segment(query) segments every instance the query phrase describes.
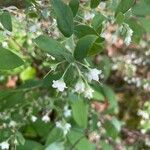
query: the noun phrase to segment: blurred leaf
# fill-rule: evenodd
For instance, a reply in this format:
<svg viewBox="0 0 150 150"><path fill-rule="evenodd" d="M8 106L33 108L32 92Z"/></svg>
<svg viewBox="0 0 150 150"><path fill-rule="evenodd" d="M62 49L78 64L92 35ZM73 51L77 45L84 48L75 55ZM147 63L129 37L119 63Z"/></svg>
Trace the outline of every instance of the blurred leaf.
<svg viewBox="0 0 150 150"><path fill-rule="evenodd" d="M79 38L81 38L87 35L97 35L96 31L91 27L86 25L79 25L75 26L75 30L74 28L75 32L74 30L76 36Z"/></svg>
<svg viewBox="0 0 150 150"><path fill-rule="evenodd" d="M121 129L121 123L115 118L114 117L111 121L109 120L105 121L104 126L105 129L107 134L109 135L107 136L110 136L115 139L115 137L116 139Z"/></svg>
<svg viewBox="0 0 150 150"><path fill-rule="evenodd" d="M75 59L80 60L81 60L87 57L89 51L92 47L94 43L98 37L95 35L89 35L85 36L78 41L75 49L74 54Z"/></svg>
<svg viewBox="0 0 150 150"><path fill-rule="evenodd" d="M16 133L17 139L17 141L22 145L26 144L25 143L25 140L22 134L23 133L18 132Z"/></svg>
<svg viewBox="0 0 150 150"><path fill-rule="evenodd" d="M62 137L63 137L63 133L61 129L54 127L49 134L46 141L46 145L48 145L55 142L59 142Z"/></svg>
<svg viewBox="0 0 150 150"><path fill-rule="evenodd" d="M48 137L49 133L50 131L51 133L52 128L52 124L51 123L45 124L45 122L41 121L43 120L37 119L36 122L33 123L29 126L32 126L35 130L38 135L44 140Z"/></svg>
<svg viewBox="0 0 150 150"><path fill-rule="evenodd" d="M64 36L69 37L73 34L73 27L74 29L73 20L73 14L70 7L67 5L61 0L50 0L52 1L52 5L54 9L57 19L57 23L58 27Z"/></svg>
<svg viewBox="0 0 150 150"><path fill-rule="evenodd" d="M101 141L103 140L100 141L100 145L102 149L103 150L114 150L113 146L112 146L104 141L105 140Z"/></svg>
<svg viewBox="0 0 150 150"><path fill-rule="evenodd" d="M145 31L146 32L149 34L150 34L150 19L146 18L139 18L139 20Z"/></svg>
<svg viewBox="0 0 150 150"><path fill-rule="evenodd" d="M51 144L47 147L46 148L45 150L65 150L64 144L62 143L55 142Z"/></svg>
<svg viewBox="0 0 150 150"><path fill-rule="evenodd" d="M74 129L73 129L69 132L68 137L68 138L70 142L72 145L73 147L76 142L75 148L74 146L74 149L79 150L84 150L82 149L90 150L94 150L95 149L95 145L90 143L83 134L83 133L78 131Z"/></svg>
<svg viewBox="0 0 150 150"><path fill-rule="evenodd" d="M20 78L22 81L34 79L36 76L36 69L30 66L28 67L24 70L22 70L24 71L20 73Z"/></svg>
<svg viewBox="0 0 150 150"><path fill-rule="evenodd" d="M64 58L68 61L70 62L73 59L71 53L65 49L66 48L57 41L47 36L42 35L40 36L33 41L38 45L39 48L48 53L57 59L62 60Z"/></svg>
<svg viewBox="0 0 150 150"><path fill-rule="evenodd" d="M134 19L131 19L127 21L127 22L132 30L133 30L133 34L132 39L135 41L133 42L139 43L144 33L144 30L142 26Z"/></svg>
<svg viewBox="0 0 150 150"><path fill-rule="evenodd" d="M25 102L24 101L24 93L25 92L21 91L14 92L8 91L5 92L1 95L0 93L0 110L2 111L6 109L8 109L15 106L17 104Z"/></svg>
<svg viewBox="0 0 150 150"><path fill-rule="evenodd" d="M104 48L103 39L99 37L93 44L93 45L89 51L88 52L88 56L96 55L97 54L103 51Z"/></svg>
<svg viewBox="0 0 150 150"><path fill-rule="evenodd" d="M10 16L9 12L3 12L2 16L1 14L0 17L0 21L4 28L8 30L8 31L12 31L12 25L11 14Z"/></svg>
<svg viewBox="0 0 150 150"><path fill-rule="evenodd" d="M116 11L116 15L117 15L121 12L124 14L126 12L134 5L135 1L136 0L121 0L117 7Z"/></svg>
<svg viewBox="0 0 150 150"><path fill-rule="evenodd" d="M96 14L93 19L92 21L92 25L95 30L100 34L102 29L102 23L105 19L106 21L106 17L99 12L97 13Z"/></svg>
<svg viewBox="0 0 150 150"><path fill-rule="evenodd" d="M17 148L17 150L44 150L43 146L39 143L34 141L28 140L26 140L24 145L19 145Z"/></svg>
<svg viewBox="0 0 150 150"><path fill-rule="evenodd" d="M133 14L139 16L143 16L150 15L150 3L149 3L145 0L140 0L140 1L135 4L137 5L134 5L134 6L132 10L133 10Z"/></svg>
<svg viewBox="0 0 150 150"><path fill-rule="evenodd" d="M79 0L70 0L69 5L73 13L74 18L75 17L78 11L79 5Z"/></svg>
<svg viewBox="0 0 150 150"><path fill-rule="evenodd" d="M101 0L91 0L90 5L91 8L95 8L99 5L100 1Z"/></svg>
<svg viewBox="0 0 150 150"><path fill-rule="evenodd" d="M24 62L23 61L21 58L9 50L4 48L0 47L0 70L8 70L16 68L22 65L23 65Z"/></svg>
<svg viewBox="0 0 150 150"><path fill-rule="evenodd" d="M93 98L94 100L103 101L105 100L105 98L103 94L99 91L95 89L94 88Z"/></svg>
<svg viewBox="0 0 150 150"><path fill-rule="evenodd" d="M106 56L103 55L101 58L99 65L99 69L101 69L103 74L104 74L104 80L106 80L109 76L111 72L111 65L110 58Z"/></svg>
<svg viewBox="0 0 150 150"><path fill-rule="evenodd" d="M121 12L119 12L116 17L116 21L120 26L124 21L124 14Z"/></svg>
<svg viewBox="0 0 150 150"><path fill-rule="evenodd" d="M88 113L88 107L86 103L84 103L84 101L80 99L78 100L76 100L72 105L72 109L73 117L76 122L80 127L85 128L87 127Z"/></svg>
<svg viewBox="0 0 150 150"><path fill-rule="evenodd" d="M103 84L102 86L102 90L104 94L108 100L110 104L110 107L113 108L117 108L118 104L117 106L117 101L116 96L113 90L108 86Z"/></svg>

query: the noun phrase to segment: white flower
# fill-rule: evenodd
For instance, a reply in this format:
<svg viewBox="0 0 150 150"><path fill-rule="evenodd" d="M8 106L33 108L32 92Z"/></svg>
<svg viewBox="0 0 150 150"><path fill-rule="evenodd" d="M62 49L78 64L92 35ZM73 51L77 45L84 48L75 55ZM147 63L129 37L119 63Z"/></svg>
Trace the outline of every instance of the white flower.
<svg viewBox="0 0 150 150"><path fill-rule="evenodd" d="M50 119L47 113L46 116L45 114L42 118L42 122L43 121L46 123L50 121Z"/></svg>
<svg viewBox="0 0 150 150"><path fill-rule="evenodd" d="M88 12L86 12L84 16L85 21L86 20L90 20L94 18L93 17L95 16L95 14Z"/></svg>
<svg viewBox="0 0 150 150"><path fill-rule="evenodd" d="M127 46L131 43L131 38L133 34L133 30L128 26L130 25L126 25L127 31L125 39L125 41L124 41Z"/></svg>
<svg viewBox="0 0 150 150"><path fill-rule="evenodd" d="M72 124L66 123L64 126L64 132L63 130L64 134L65 135L70 131L71 125Z"/></svg>
<svg viewBox="0 0 150 150"><path fill-rule="evenodd" d="M31 116L31 121L34 122L38 119L37 118L36 116Z"/></svg>
<svg viewBox="0 0 150 150"><path fill-rule="evenodd" d="M12 120L11 122L10 120L9 127L14 127L18 124L16 122Z"/></svg>
<svg viewBox="0 0 150 150"><path fill-rule="evenodd" d="M56 122L56 127L58 128L62 128L61 122Z"/></svg>
<svg viewBox="0 0 150 150"><path fill-rule="evenodd" d="M149 114L146 112L142 110L139 110L138 113L138 115L143 117L145 119L149 119Z"/></svg>
<svg viewBox="0 0 150 150"><path fill-rule="evenodd" d="M59 121L57 122L56 123L56 127L62 129L65 136L70 130L71 126L72 125L68 123L64 123Z"/></svg>
<svg viewBox="0 0 150 150"><path fill-rule="evenodd" d="M0 146L2 150L9 149L9 143L7 141L3 141L5 142L0 143Z"/></svg>
<svg viewBox="0 0 150 150"><path fill-rule="evenodd" d="M64 109L64 116L66 117L70 117L71 115L71 110L67 108L69 107L67 106L65 106Z"/></svg>
<svg viewBox="0 0 150 150"><path fill-rule="evenodd" d="M8 48L8 43L6 42L2 42L2 47L7 48Z"/></svg>
<svg viewBox="0 0 150 150"><path fill-rule="evenodd" d="M129 36L127 36L124 41L127 46L129 46L129 45L131 42L131 37Z"/></svg>
<svg viewBox="0 0 150 150"><path fill-rule="evenodd" d="M83 93L85 89L85 85L82 81L78 81L75 86L75 92L79 93L79 94Z"/></svg>
<svg viewBox="0 0 150 150"><path fill-rule="evenodd" d="M55 80L57 81L53 80L53 82L52 87L57 89L58 91L63 92L66 87L67 89L66 84L63 80L59 79L61 80Z"/></svg>
<svg viewBox="0 0 150 150"><path fill-rule="evenodd" d="M90 99L94 96L93 95L94 90L93 89L88 87L85 91L84 93L84 97Z"/></svg>
<svg viewBox="0 0 150 150"><path fill-rule="evenodd" d="M103 10L106 8L106 3L104 2L100 2L99 6L97 7Z"/></svg>
<svg viewBox="0 0 150 150"><path fill-rule="evenodd" d="M94 69L90 69L88 74L87 75L89 81L96 80L94 81L99 81L99 76L102 72L102 71L95 68Z"/></svg>

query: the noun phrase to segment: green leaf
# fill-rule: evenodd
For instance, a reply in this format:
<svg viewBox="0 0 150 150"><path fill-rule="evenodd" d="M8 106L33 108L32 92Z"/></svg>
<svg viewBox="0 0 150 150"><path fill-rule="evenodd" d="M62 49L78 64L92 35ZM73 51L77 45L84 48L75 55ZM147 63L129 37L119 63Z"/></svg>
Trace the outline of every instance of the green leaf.
<svg viewBox="0 0 150 150"><path fill-rule="evenodd" d="M94 43L98 37L95 35L88 35L86 36L85 36L78 41L76 47L75 48L74 55L75 59L80 60L81 60L87 57L88 53L92 47Z"/></svg>
<svg viewBox="0 0 150 150"><path fill-rule="evenodd" d="M146 32L149 34L150 34L150 20L147 18L139 18L139 20L145 31Z"/></svg>
<svg viewBox="0 0 150 150"><path fill-rule="evenodd" d="M99 33L101 32L102 28L102 23L105 19L106 21L106 17L99 12L97 13L96 14L93 19L92 21L92 25L95 30Z"/></svg>
<svg viewBox="0 0 150 150"><path fill-rule="evenodd" d="M124 18L125 18L123 13L121 12L120 11L117 15L116 20L116 22L120 25L124 22Z"/></svg>
<svg viewBox="0 0 150 150"><path fill-rule="evenodd" d="M110 60L110 58L104 55L101 57L101 60L99 66L99 67L102 71L104 75L104 79L106 80L109 76L111 72L111 65L112 67Z"/></svg>
<svg viewBox="0 0 150 150"><path fill-rule="evenodd" d="M68 134L68 138L71 144L74 145L76 143L77 143L74 148L74 149L81 150L85 149L88 150L94 150L95 149L95 145L90 143L86 137L85 137L83 133L78 131L74 129L72 129Z"/></svg>
<svg viewBox="0 0 150 150"><path fill-rule="evenodd" d="M34 41L37 45L39 48L48 53L54 57L59 60L61 60L65 59L70 62L74 59L73 58L70 52L66 50L66 48L57 41L53 39L50 37L42 35L41 35L34 40Z"/></svg>
<svg viewBox="0 0 150 150"><path fill-rule="evenodd" d="M73 14L71 8L69 6L62 2L62 0L50 0L52 1L52 5L54 9L55 15L56 13L57 20L57 24L59 29L62 33L64 36L69 37L73 34L74 27L73 20Z"/></svg>
<svg viewBox="0 0 150 150"><path fill-rule="evenodd" d="M64 144L62 143L55 142L51 144L47 147L46 148L45 150L65 150Z"/></svg>
<svg viewBox="0 0 150 150"><path fill-rule="evenodd" d="M34 127L33 128L36 132L41 138L42 140L46 140L49 134L49 132L51 132L53 125L51 123L45 124L46 123L41 120L41 119L37 119L36 122L31 123L30 126Z"/></svg>
<svg viewBox="0 0 150 150"><path fill-rule="evenodd" d="M143 16L150 15L150 4L149 0L148 1L144 0L140 0L139 2L134 5L133 10L133 14L139 16Z"/></svg>
<svg viewBox="0 0 150 150"><path fill-rule="evenodd" d="M9 12L5 12L1 15L0 16L0 21L4 28L10 31L12 31L12 25L11 14L10 16Z"/></svg>
<svg viewBox="0 0 150 150"><path fill-rule="evenodd" d="M104 94L108 100L110 104L110 107L113 108L117 108L118 104L117 106L117 101L116 96L114 92L110 87L106 85L102 85L102 89Z"/></svg>
<svg viewBox="0 0 150 150"><path fill-rule="evenodd" d="M101 0L91 0L90 5L91 8L95 8L99 5L100 1Z"/></svg>
<svg viewBox="0 0 150 150"><path fill-rule="evenodd" d="M23 90L22 92L20 91L15 91L17 92L13 91L9 90L11 91L8 90L7 92L6 89L4 93L4 91L0 91L3 93L0 93L0 111L2 111L6 109L8 109L15 106L17 104L23 103L24 101L24 94Z"/></svg>
<svg viewBox="0 0 150 150"><path fill-rule="evenodd" d="M16 133L17 139L17 141L22 145L26 144L25 143L25 140L22 134L23 133L18 132Z"/></svg>
<svg viewBox="0 0 150 150"><path fill-rule="evenodd" d="M0 70L7 70L16 68L22 65L23 65L24 62L23 61L21 58L9 50L4 48L0 47Z"/></svg>
<svg viewBox="0 0 150 150"><path fill-rule="evenodd" d="M105 99L105 98L101 91L99 91L95 89L94 88L93 99L93 100L102 101L106 100Z"/></svg>
<svg viewBox="0 0 150 150"><path fill-rule="evenodd" d="M43 150L44 149L42 145L39 143L34 141L28 140L26 140L24 145L19 145L17 148L17 150Z"/></svg>
<svg viewBox="0 0 150 150"><path fill-rule="evenodd" d="M127 22L132 30L133 30L133 34L132 38L134 42L139 43L141 38L142 38L142 37L144 33L144 29L140 23L136 20L135 19L131 19L127 21Z"/></svg>
<svg viewBox="0 0 150 150"><path fill-rule="evenodd" d="M75 17L78 11L79 5L79 0L70 0L69 5L73 13L74 18Z"/></svg>
<svg viewBox="0 0 150 150"><path fill-rule="evenodd" d="M101 140L100 143L100 147L101 145L102 150L114 150L113 146L112 146L104 141L105 140Z"/></svg>
<svg viewBox="0 0 150 150"><path fill-rule="evenodd" d="M48 145L52 143L57 142L63 137L63 133L61 129L57 128L53 128L51 132L49 134L46 141L46 145Z"/></svg>
<svg viewBox="0 0 150 150"><path fill-rule="evenodd" d="M100 34L102 29L102 23L105 19L106 21L106 17L100 13L98 12L94 17L92 21L92 25L95 30Z"/></svg>
<svg viewBox="0 0 150 150"><path fill-rule="evenodd" d="M104 48L103 39L102 38L98 38L93 44L91 48L88 52L88 56L91 56L96 54L102 52Z"/></svg>
<svg viewBox="0 0 150 150"><path fill-rule="evenodd" d="M80 127L85 128L87 127L88 113L88 107L86 103L84 103L84 101L80 99L78 100L76 100L72 105L72 109L73 117L76 122Z"/></svg>
<svg viewBox="0 0 150 150"><path fill-rule="evenodd" d="M117 7L116 12L115 13L117 17L118 13L122 12L124 14L125 13L134 5L135 1L136 0L121 0L118 6Z"/></svg>
<svg viewBox="0 0 150 150"><path fill-rule="evenodd" d="M75 32L74 30L76 36L79 38L81 38L87 35L97 35L97 33L92 27L85 25L79 25L75 26L75 30L74 28Z"/></svg>
<svg viewBox="0 0 150 150"><path fill-rule="evenodd" d="M113 138L117 138L118 135L121 129L121 123L115 118L114 117L111 121L109 120L105 121L104 126L105 129L108 136L111 136Z"/></svg>

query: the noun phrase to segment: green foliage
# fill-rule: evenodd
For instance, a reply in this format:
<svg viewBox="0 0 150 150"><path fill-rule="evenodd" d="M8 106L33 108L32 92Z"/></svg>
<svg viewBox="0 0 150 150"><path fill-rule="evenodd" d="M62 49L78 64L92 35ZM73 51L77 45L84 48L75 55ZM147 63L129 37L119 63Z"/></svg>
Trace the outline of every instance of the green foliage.
<svg viewBox="0 0 150 150"><path fill-rule="evenodd" d="M57 19L57 23L58 27L64 36L69 37L73 34L73 27L74 29L73 20L73 14L70 7L64 3L63 4L62 0L52 0L52 5L54 9Z"/></svg>
<svg viewBox="0 0 150 150"><path fill-rule="evenodd" d="M121 13L125 13L134 5L135 1L136 0L121 0L121 1L117 7L116 11L116 15L118 15L118 13L123 12Z"/></svg>
<svg viewBox="0 0 150 150"><path fill-rule="evenodd" d="M104 1L96 0L85 1L75 0L61 0L39 1L34 0L27 2L28 6L22 11L10 7L1 9L0 14L0 115L0 149L4 145L10 147L5 149L30 150L87 150L94 150L99 148L103 150L112 150L115 148L109 144L115 145L122 142L121 131L123 123L119 121L121 117L118 113L119 109L118 100L123 101L120 91L116 97L116 85L125 83L123 79L120 81L118 74L125 75L127 69L134 73L137 71L140 75L143 71L145 76L149 76L145 73L145 68L139 73L127 59L124 68L122 63L113 66L111 60L115 61L117 57L116 52L119 51L119 55L126 53L132 46L128 48L132 42L140 44L142 40L148 50L148 43L144 43L149 37L145 34L150 33L149 13L149 8L150 4L149 0L143 0L136 2L133 0ZM144 124L144 126L139 126L149 130L149 122ZM143 59L145 55L149 56L146 51L142 58L143 64L149 62ZM116 66L122 68L122 71L113 70ZM114 84L113 77L117 77ZM125 58L120 57L119 61ZM131 59L135 62L136 58ZM142 84L148 81L144 80Z"/></svg>
<svg viewBox="0 0 150 150"><path fill-rule="evenodd" d="M76 100L72 105L72 107L73 117L76 122L80 127L85 128L87 127L88 115L88 106L87 105L83 100L79 99L80 100Z"/></svg>
<svg viewBox="0 0 150 150"><path fill-rule="evenodd" d="M73 59L70 53L68 52L67 52L66 48L57 41L49 37L45 36L41 36L43 35L40 36L34 40L35 42L38 46L40 48L44 51L48 53L54 57L59 60L61 60L65 59L70 62Z"/></svg>
<svg viewBox="0 0 150 150"><path fill-rule="evenodd" d="M89 35L85 36L80 39L79 40L77 44L74 52L74 56L77 60L81 60L87 57L88 54L94 43L98 37L95 35Z"/></svg>
<svg viewBox="0 0 150 150"><path fill-rule="evenodd" d="M24 62L23 61L21 58L9 50L4 48L0 47L0 59L1 57L0 61L0 65L1 63L0 68L2 70L7 70L16 68L22 65L23 65Z"/></svg>
<svg viewBox="0 0 150 150"><path fill-rule="evenodd" d="M69 5L73 13L74 18L75 17L78 11L79 5L79 0L70 0Z"/></svg>
<svg viewBox="0 0 150 150"><path fill-rule="evenodd" d="M91 0L90 6L91 8L95 8L99 5L100 1L101 0Z"/></svg>
<svg viewBox="0 0 150 150"><path fill-rule="evenodd" d="M10 31L12 31L12 23L11 16L9 12L3 12L0 16L0 21L4 28Z"/></svg>

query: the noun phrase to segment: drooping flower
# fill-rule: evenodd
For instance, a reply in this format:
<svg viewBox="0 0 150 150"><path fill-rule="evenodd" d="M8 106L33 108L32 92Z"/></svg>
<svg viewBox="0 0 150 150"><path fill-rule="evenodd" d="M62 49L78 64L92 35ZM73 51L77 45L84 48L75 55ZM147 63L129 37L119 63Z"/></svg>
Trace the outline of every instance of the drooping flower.
<svg viewBox="0 0 150 150"><path fill-rule="evenodd" d="M94 69L90 69L87 75L89 81L96 80L94 81L99 81L99 76L102 72L102 71L95 68Z"/></svg>
<svg viewBox="0 0 150 150"><path fill-rule="evenodd" d="M46 124L47 123L51 120L50 119L48 115L47 113L46 116L45 114L42 118L42 122L43 120Z"/></svg>
<svg viewBox="0 0 150 150"><path fill-rule="evenodd" d="M75 92L79 93L79 94L83 93L85 89L85 85L84 82L80 81L78 81L75 86Z"/></svg>
<svg viewBox="0 0 150 150"><path fill-rule="evenodd" d="M66 84L62 79L58 79L60 80L53 80L53 82L52 87L57 89L58 91L63 92L65 89L66 87L67 89Z"/></svg>
<svg viewBox="0 0 150 150"><path fill-rule="evenodd" d="M68 123L64 123L59 121L57 122L56 123L56 127L62 129L63 130L63 134L66 135L67 135L67 134L70 130L71 126L72 125Z"/></svg>
<svg viewBox="0 0 150 150"><path fill-rule="evenodd" d="M9 143L6 141L5 141L1 143L0 142L0 146L2 150L6 150L9 149Z"/></svg>
<svg viewBox="0 0 150 150"><path fill-rule="evenodd" d="M88 89L87 87L84 93L84 97L90 99L94 96L93 95L94 90L92 88L88 87Z"/></svg>
<svg viewBox="0 0 150 150"><path fill-rule="evenodd" d="M71 115L71 110L67 107L69 106L65 106L64 109L64 116L66 117L70 117Z"/></svg>

